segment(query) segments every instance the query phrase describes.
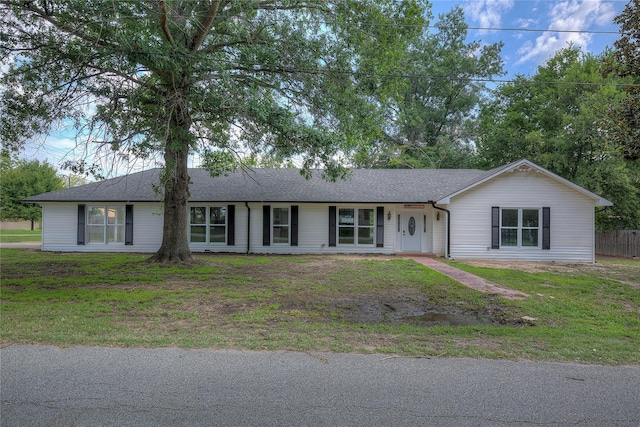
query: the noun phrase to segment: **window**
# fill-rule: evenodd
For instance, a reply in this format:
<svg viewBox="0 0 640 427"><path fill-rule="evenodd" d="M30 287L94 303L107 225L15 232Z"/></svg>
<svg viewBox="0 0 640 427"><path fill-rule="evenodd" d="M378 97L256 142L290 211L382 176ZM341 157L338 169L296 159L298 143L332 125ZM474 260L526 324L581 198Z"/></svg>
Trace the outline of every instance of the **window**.
<svg viewBox="0 0 640 427"><path fill-rule="evenodd" d="M209 226L209 242L214 243L224 243L226 240L226 207L210 207Z"/></svg>
<svg viewBox="0 0 640 427"><path fill-rule="evenodd" d="M374 209L358 209L358 245L374 245Z"/></svg>
<svg viewBox="0 0 640 427"><path fill-rule="evenodd" d="M123 243L125 235L125 206L89 206L87 216L87 234L89 243Z"/></svg>
<svg viewBox="0 0 640 427"><path fill-rule="evenodd" d="M501 209L500 232L500 243L501 247L539 247L540 218L540 209L504 208Z"/></svg>
<svg viewBox="0 0 640 427"><path fill-rule="evenodd" d="M190 208L190 222L189 226L190 234L190 242L195 243L225 243L227 232L227 208L220 206L199 206Z"/></svg>
<svg viewBox="0 0 640 427"><path fill-rule="evenodd" d="M338 220L338 244L354 244L355 228L355 224L354 209L339 209Z"/></svg>
<svg viewBox="0 0 640 427"><path fill-rule="evenodd" d="M338 211L338 244L374 245L375 220L374 209L362 209L340 208Z"/></svg>
<svg viewBox="0 0 640 427"><path fill-rule="evenodd" d="M289 208L287 207L277 208L279 207L273 207L273 219L272 223L273 241L274 244L289 244Z"/></svg>

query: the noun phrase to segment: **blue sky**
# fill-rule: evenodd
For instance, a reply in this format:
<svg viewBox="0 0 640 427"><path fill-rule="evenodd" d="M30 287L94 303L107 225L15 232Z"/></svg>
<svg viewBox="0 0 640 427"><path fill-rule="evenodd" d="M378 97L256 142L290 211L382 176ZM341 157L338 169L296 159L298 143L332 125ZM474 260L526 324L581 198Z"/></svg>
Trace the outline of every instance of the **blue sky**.
<svg viewBox="0 0 640 427"><path fill-rule="evenodd" d="M607 46L611 46L619 38L619 34L599 34L598 32L618 32L619 28L611 21L622 12L628 0L568 0L564 1L550 0L432 0L434 16L445 13L457 5L462 7L465 12L466 21L470 28L498 28L504 30L469 30L469 40L479 40L488 44L502 41L504 45L502 55L508 74L506 78L511 78L517 74L531 75L535 73L537 67L553 56L555 52L568 46L571 42L588 52L599 53ZM556 32L548 30L567 31Z"/></svg>
<svg viewBox="0 0 640 427"><path fill-rule="evenodd" d="M499 79L511 79L517 74L531 75L536 72L536 68L552 56L557 50L567 47L570 42L580 46L585 52L600 53L606 46L611 46L619 38L617 26L612 23L615 16L619 15L627 4L627 0L458 0L432 0L432 12L436 19L439 14L446 13L456 6L461 6L465 12L466 20L470 28L491 28L500 30L470 29L468 33L468 40L479 40L488 44L502 41L504 45L502 53L505 69L509 73ZM73 151L76 145L72 137L57 135L27 146L21 157L30 160L34 159L47 160L55 167L59 167L62 162L73 158ZM156 166L149 162L139 162L134 165L120 165L108 175L124 173L128 170L143 169ZM602 32L613 32L616 34L602 34ZM106 173L110 169L105 162Z"/></svg>

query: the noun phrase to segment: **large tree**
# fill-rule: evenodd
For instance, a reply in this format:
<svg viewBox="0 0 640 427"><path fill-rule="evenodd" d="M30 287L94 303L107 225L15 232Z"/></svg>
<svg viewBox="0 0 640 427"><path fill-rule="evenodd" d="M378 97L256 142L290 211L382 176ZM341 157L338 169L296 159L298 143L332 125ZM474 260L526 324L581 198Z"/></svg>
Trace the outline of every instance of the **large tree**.
<svg viewBox="0 0 640 427"><path fill-rule="evenodd" d="M603 77L603 69L610 60L612 53L608 52L598 56L583 53L579 48L572 46L559 52L540 67L533 76L518 76L513 82L500 86L493 101L483 106L480 120L481 137L478 141L478 153L480 166L493 167L524 157L614 202L615 206L597 215L597 225L601 228L636 228L640 226L640 169L637 164L625 159L611 137L615 124L609 115L611 108L620 104L625 95L621 85L627 80L613 76Z"/></svg>
<svg viewBox="0 0 640 427"><path fill-rule="evenodd" d="M432 30L426 28L413 39L403 60L403 83L396 87L397 91L387 98L387 125L383 128L384 133L377 142L359 152L357 159L359 165L368 167L419 168L462 167L471 166L474 158L473 143L476 138L477 113L480 104L488 94L486 82L502 74L501 43L488 45L478 41L468 41L468 33L463 11L460 7L455 7L450 12L440 15Z"/></svg>
<svg viewBox="0 0 640 427"><path fill-rule="evenodd" d="M197 152L215 175L234 167L242 153L264 153L272 158L300 157L306 170L322 165L330 179L341 175L340 156L348 154L358 142L379 134L378 105L372 93L391 83L375 77L382 73L393 73L406 48L405 41L422 27L425 5L415 0L151 0L106 2L79 0L0 0L0 36L3 61L10 61L2 79L0 140L5 148L17 148L30 138L51 133L55 125L73 127L80 142L94 144L123 158L161 156L164 168L161 186L164 204L163 243L153 259L163 261L192 260L186 233L189 186L187 163L189 152ZM92 164L80 162L72 165L77 172L92 168Z"/></svg>
<svg viewBox="0 0 640 427"><path fill-rule="evenodd" d="M615 51L615 60L608 71L612 70L621 77L631 77L633 84L626 86L627 97L612 111L616 126L611 136L622 150L625 157L636 161L640 159L640 2L636 0L630 0L621 14L614 19L615 23L620 25L621 38L614 43Z"/></svg>
<svg viewBox="0 0 640 427"><path fill-rule="evenodd" d="M8 168L3 167L0 179L0 220L30 220L32 230L35 222L41 220L41 207L28 204L20 202L26 198L35 195L64 188L63 182L51 165L46 162L42 163L36 160L30 162L18 161Z"/></svg>

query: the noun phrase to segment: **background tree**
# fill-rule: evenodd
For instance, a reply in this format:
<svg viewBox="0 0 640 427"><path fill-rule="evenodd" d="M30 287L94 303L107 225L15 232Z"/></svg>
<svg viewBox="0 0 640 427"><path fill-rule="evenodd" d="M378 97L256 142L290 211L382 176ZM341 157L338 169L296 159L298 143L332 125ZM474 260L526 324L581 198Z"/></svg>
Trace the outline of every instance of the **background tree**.
<svg viewBox="0 0 640 427"><path fill-rule="evenodd" d="M615 61L611 62L612 66L606 72L613 71L622 77L631 77L633 85L626 86L626 96L612 111L615 126L612 133L613 140L622 150L624 156L628 159L637 161L640 157L640 2L636 0L630 0L621 14L614 19L615 24L620 24L621 38L614 43L615 49Z"/></svg>
<svg viewBox="0 0 640 427"><path fill-rule="evenodd" d="M636 164L625 159L611 138L612 130L615 126L609 114L611 107L621 103L625 95L620 85L627 81L616 76L603 77L603 69L610 60L611 52L596 56L582 53L578 47L570 47L560 51L530 77L518 76L515 81L499 87L494 100L483 107L480 117L480 138L478 142L478 161L482 167L493 167L524 157L614 202L615 206L597 215L596 220L599 228L640 228L640 170Z"/></svg>
<svg viewBox="0 0 640 427"><path fill-rule="evenodd" d="M55 169L48 162L41 163L37 160L29 162L19 161L14 167L2 171L0 182L0 220L26 220L31 221L31 229L34 230L34 222L41 220L41 206L25 204L20 201L25 198L46 192L59 190L64 188L64 184L61 178L57 176Z"/></svg>
<svg viewBox="0 0 640 427"><path fill-rule="evenodd" d="M403 83L388 101L387 121L382 138L366 150L359 153L356 162L361 167L428 168L453 167L467 167L472 165L474 160L473 143L476 137L476 121L479 103L488 94L484 81L503 74L501 55L502 44L484 45L479 41L467 42L467 26L462 8L456 7L446 14L440 16L433 33L426 29L418 34L410 43L407 54L403 58L402 74L406 76Z"/></svg>
<svg viewBox="0 0 640 427"><path fill-rule="evenodd" d="M71 188L87 184L91 182L87 176L76 174L71 173L67 174L58 174L63 183L65 188Z"/></svg>
<svg viewBox="0 0 640 427"><path fill-rule="evenodd" d="M125 160L136 157L159 157L164 167L161 186L164 200L164 220L162 245L152 259L162 261L187 261L192 259L187 240L187 203L189 196L188 153L198 152L214 174L234 168L241 153L267 153L270 158L301 157L305 171L321 165L332 180L344 173L338 153L349 154L358 142L379 134L381 120L372 91L384 92L387 82L375 78L380 72L394 70L406 49L406 40L422 27L426 3L415 0L164 0L97 2L82 0L0 0L0 34L2 59L10 64L2 79L0 140L4 147L16 149L29 138L50 133L55 124L73 128L80 143L86 141ZM83 161L68 165L76 172L90 170L95 166Z"/></svg>

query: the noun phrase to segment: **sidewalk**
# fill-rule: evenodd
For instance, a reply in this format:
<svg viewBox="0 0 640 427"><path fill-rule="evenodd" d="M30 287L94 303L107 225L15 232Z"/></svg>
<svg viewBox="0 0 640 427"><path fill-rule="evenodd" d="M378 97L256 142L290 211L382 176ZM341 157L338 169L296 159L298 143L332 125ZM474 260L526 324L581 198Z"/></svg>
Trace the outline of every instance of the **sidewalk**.
<svg viewBox="0 0 640 427"><path fill-rule="evenodd" d="M501 296L510 299L522 299L530 296L529 294L502 286L489 281L475 275L456 268L438 261L434 258L417 256L411 258L419 263L439 272L461 283L466 286L484 293Z"/></svg>
<svg viewBox="0 0 640 427"><path fill-rule="evenodd" d="M41 247L41 242L2 242L4 243L0 243L0 248L12 248L33 249L40 249Z"/></svg>

